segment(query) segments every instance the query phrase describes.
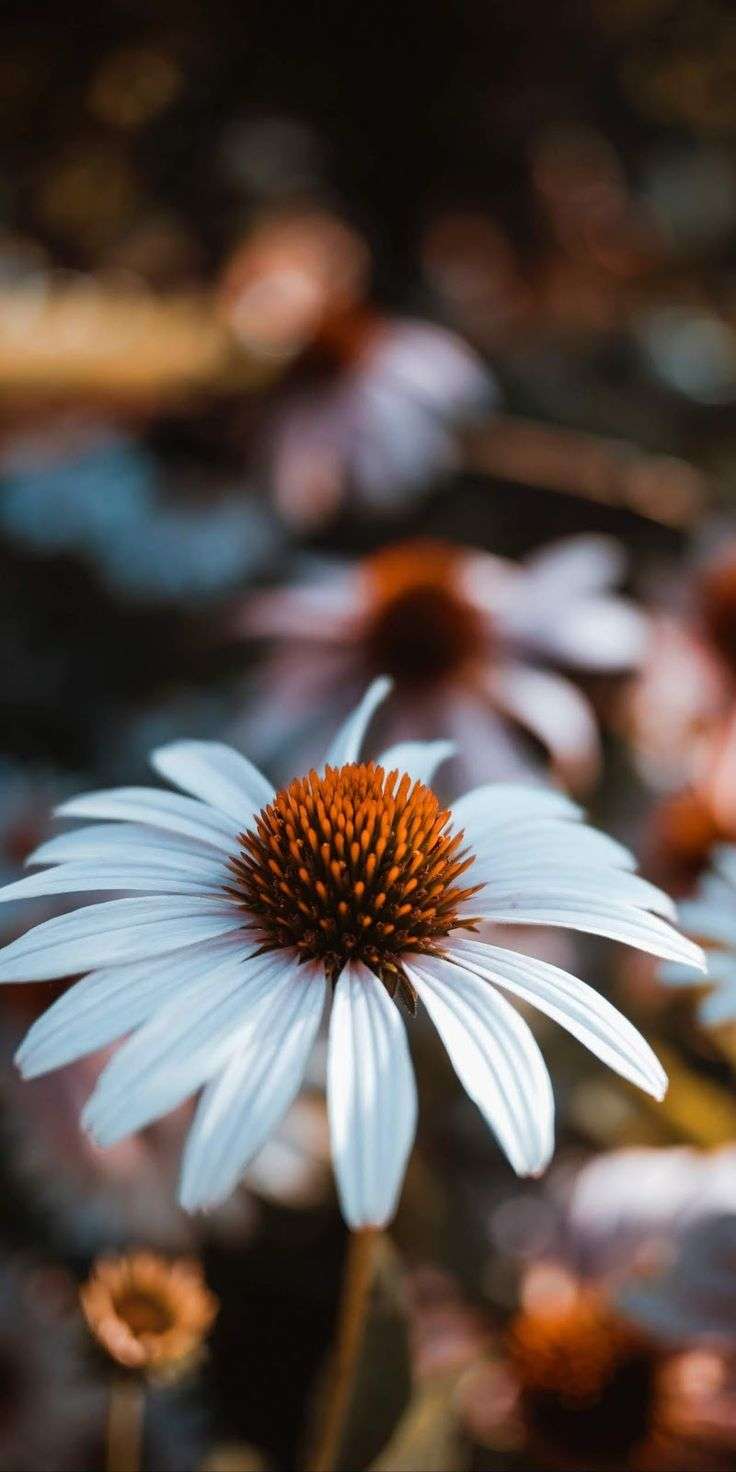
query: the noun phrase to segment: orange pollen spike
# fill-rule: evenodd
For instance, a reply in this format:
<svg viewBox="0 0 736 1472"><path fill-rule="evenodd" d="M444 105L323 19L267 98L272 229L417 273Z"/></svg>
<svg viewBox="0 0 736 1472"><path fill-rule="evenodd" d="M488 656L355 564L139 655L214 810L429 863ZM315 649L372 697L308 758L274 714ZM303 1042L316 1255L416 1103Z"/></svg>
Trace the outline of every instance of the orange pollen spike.
<svg viewBox="0 0 736 1472"><path fill-rule="evenodd" d="M475 929L475 921L459 912L481 885L459 888L454 881L474 862L473 855L459 849L463 834L448 832L452 817L426 785L369 763L355 763L298 779L279 792L257 817L252 828L241 835L239 856L229 861L233 877L231 889L260 935L264 949L295 948L303 960L321 961L333 983L348 960L360 960L410 1005L414 995L402 968L402 957L410 950L432 954L452 929Z"/></svg>

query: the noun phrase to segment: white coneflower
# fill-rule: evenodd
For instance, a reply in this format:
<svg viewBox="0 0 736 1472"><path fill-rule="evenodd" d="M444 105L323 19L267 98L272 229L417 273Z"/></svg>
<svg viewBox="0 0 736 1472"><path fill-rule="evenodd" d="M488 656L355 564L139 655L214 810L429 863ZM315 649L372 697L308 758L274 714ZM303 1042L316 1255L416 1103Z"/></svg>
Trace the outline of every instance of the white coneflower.
<svg viewBox="0 0 736 1472"><path fill-rule="evenodd" d="M736 1019L736 845L721 845L714 850L714 868L702 878L695 898L682 903L681 908L683 923L690 932L703 940L707 959L707 979L709 990L699 1003L699 1016L705 1024L716 1025ZM661 968L662 980L674 985L693 985L704 981L691 966L671 965Z"/></svg>
<svg viewBox="0 0 736 1472"><path fill-rule="evenodd" d="M579 979L551 965L481 941L472 934L478 921L564 926L614 938L666 958L700 965L702 952L666 923L673 907L663 894L631 871L633 860L616 842L579 822L580 811L559 791L500 784L476 789L445 811L427 784L448 743L406 743L384 753L379 763L358 760L364 732L390 682L375 681L334 741L323 766L277 792L243 756L219 744L180 740L155 752L153 766L190 796L138 787L90 794L62 804L62 815L104 820L44 843L32 859L57 866L0 890L3 899L50 892L142 890L148 894L108 901L47 921L0 952L0 981L38 980L89 971L33 1026L17 1057L28 1078L53 1069L126 1034L132 1034L104 1070L83 1114L86 1126L100 1144L110 1144L150 1122L205 1086L185 1151L180 1199L191 1210L225 1198L298 1091L329 993L332 999L327 1066L328 1104L336 1176L344 1214L352 1226L381 1225L394 1210L415 1129L416 1093L405 1028L397 1002L426 1005L461 1080L519 1173L541 1172L553 1150L553 1101L549 1075L530 1029L501 993L504 989L540 1007L628 1079L660 1098L667 1084L663 1070L643 1038L610 1004Z"/></svg>

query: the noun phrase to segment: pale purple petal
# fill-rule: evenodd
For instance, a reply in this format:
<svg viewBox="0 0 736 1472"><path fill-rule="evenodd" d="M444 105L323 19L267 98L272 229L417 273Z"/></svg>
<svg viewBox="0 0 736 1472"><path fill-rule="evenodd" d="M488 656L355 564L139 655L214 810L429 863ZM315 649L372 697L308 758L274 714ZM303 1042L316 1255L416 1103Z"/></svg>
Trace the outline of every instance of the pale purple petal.
<svg viewBox="0 0 736 1472"><path fill-rule="evenodd" d="M600 759L600 743L595 717L587 699L568 681L557 674L519 665L494 666L489 673L489 691L505 713L527 729L547 748L560 775L573 786L586 785L594 778Z"/></svg>
<svg viewBox="0 0 736 1472"><path fill-rule="evenodd" d="M560 539L539 549L526 558L523 565L528 585L533 583L535 594L545 593L559 600L601 590L621 580L626 570L626 558L620 543L613 538L598 534L583 534Z"/></svg>
<svg viewBox="0 0 736 1472"><path fill-rule="evenodd" d="M558 616L539 629L535 642L536 648L553 658L567 664L598 671L620 671L637 667L644 657L650 635L650 625L645 615L625 600L611 597L581 601L559 610Z"/></svg>
<svg viewBox="0 0 736 1472"><path fill-rule="evenodd" d="M343 643L354 638L364 607L361 579L352 570L330 567L325 580L299 586L270 589L250 594L237 615L237 629L250 637L274 638L325 643Z"/></svg>

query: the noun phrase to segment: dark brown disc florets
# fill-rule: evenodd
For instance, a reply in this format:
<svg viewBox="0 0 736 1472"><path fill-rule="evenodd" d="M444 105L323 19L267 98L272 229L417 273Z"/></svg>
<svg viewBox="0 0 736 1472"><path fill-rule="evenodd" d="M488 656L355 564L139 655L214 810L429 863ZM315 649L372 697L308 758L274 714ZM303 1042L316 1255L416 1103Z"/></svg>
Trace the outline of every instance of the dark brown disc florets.
<svg viewBox="0 0 736 1472"><path fill-rule="evenodd" d="M413 1010L414 996L402 969L402 956L411 951L433 952L438 941L459 925L472 930L474 922L458 915L459 908L480 886L460 888L457 881L473 862L473 856L461 848L463 834L449 832L450 812L442 809L434 793L424 784L367 762L313 772L282 789L241 837L242 853L230 862L235 878L234 893L255 919L267 948L295 947L304 959L321 960L332 982L349 959L361 960L380 977L393 996L397 989Z"/></svg>
<svg viewBox="0 0 736 1472"><path fill-rule="evenodd" d="M370 667L393 677L402 686L427 688L459 672L488 653L489 630L462 590L463 555L458 549L429 541L400 544L384 549L366 562L371 610L366 628L367 654Z"/></svg>

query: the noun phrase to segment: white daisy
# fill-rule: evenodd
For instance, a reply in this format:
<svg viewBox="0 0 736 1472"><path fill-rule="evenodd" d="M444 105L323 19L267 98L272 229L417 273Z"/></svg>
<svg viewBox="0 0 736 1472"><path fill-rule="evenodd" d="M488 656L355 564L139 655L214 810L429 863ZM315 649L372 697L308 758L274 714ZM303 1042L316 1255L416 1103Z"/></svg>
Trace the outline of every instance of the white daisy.
<svg viewBox="0 0 736 1472"><path fill-rule="evenodd" d="M702 878L695 898L681 904L680 911L684 927L704 941L707 962L707 979L709 990L698 1003L698 1015L705 1025L716 1025L736 1019L736 846L722 845L714 850L714 869ZM661 968L661 979L670 984L689 986L703 983L704 978L691 966L671 963Z"/></svg>
<svg viewBox="0 0 736 1472"><path fill-rule="evenodd" d="M549 1074L528 1025L501 994L506 990L548 1013L621 1074L658 1098L667 1087L663 1070L643 1038L611 1005L583 982L556 967L476 939L476 920L563 926L612 937L659 956L698 965L702 953L660 917L673 914L669 899L633 872L631 856L613 840L581 823L579 810L560 792L498 783L469 793L444 812L428 784L449 743L407 743L384 752L379 764L358 761L365 728L390 684L377 680L336 737L321 769L277 792L243 756L220 744L181 740L154 752L153 767L189 795L138 787L88 794L62 804L61 815L103 820L43 843L30 860L55 867L0 890L0 899L68 891L147 891L52 918L0 951L0 982L35 981L88 971L31 1029L17 1056L23 1074L32 1078L130 1033L102 1074L84 1112L84 1124L99 1144L109 1145L152 1121L204 1086L184 1155L180 1200L190 1211L223 1201L296 1096L328 995L332 995L327 1064L328 1108L336 1178L344 1214L353 1227L384 1224L394 1211L415 1129L416 1089L399 999L412 1011L421 1000L442 1037L458 1075L519 1174L539 1173L553 1151L553 1100Z"/></svg>

